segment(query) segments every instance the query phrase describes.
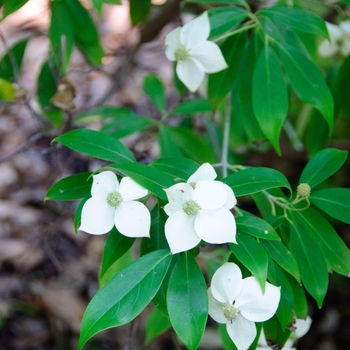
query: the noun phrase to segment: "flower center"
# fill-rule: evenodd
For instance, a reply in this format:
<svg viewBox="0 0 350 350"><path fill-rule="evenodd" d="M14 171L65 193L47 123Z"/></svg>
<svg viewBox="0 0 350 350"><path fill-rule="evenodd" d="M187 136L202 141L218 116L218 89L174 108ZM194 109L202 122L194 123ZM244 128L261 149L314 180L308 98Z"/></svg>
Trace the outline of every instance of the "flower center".
<svg viewBox="0 0 350 350"><path fill-rule="evenodd" d="M227 320L231 322L235 320L237 316L237 315L241 312L232 305L228 304L226 304L223 308L224 316Z"/></svg>
<svg viewBox="0 0 350 350"><path fill-rule="evenodd" d="M196 182L190 182L189 184L194 190L196 187Z"/></svg>
<svg viewBox="0 0 350 350"><path fill-rule="evenodd" d="M186 201L183 207L183 210L187 215L192 216L196 216L199 210L201 209L199 205L196 201L192 200L188 200L190 201Z"/></svg>
<svg viewBox="0 0 350 350"><path fill-rule="evenodd" d="M119 192L115 191L114 192L110 192L107 197L107 202L110 206L115 208L119 206L123 200L123 198L121 194Z"/></svg>
<svg viewBox="0 0 350 350"><path fill-rule="evenodd" d="M186 59L187 59L188 55L188 50L184 48L178 48L175 52L174 54L176 59L176 61L182 61Z"/></svg>

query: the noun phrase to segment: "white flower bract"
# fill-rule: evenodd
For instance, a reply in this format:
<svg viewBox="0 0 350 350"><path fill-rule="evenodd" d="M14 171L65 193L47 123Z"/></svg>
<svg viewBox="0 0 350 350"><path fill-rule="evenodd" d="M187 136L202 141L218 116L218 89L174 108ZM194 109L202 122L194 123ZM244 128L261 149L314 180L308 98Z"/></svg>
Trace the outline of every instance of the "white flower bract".
<svg viewBox="0 0 350 350"><path fill-rule="evenodd" d="M171 61L177 61L176 72L179 78L190 91L195 92L203 80L206 73L216 73L228 67L218 45L212 42L207 40L210 33L210 24L207 12L204 13L183 26L175 29L166 36L165 43L165 53L167 58Z"/></svg>
<svg viewBox="0 0 350 350"><path fill-rule="evenodd" d="M236 199L231 188L225 184L219 181L214 181L217 175L209 163L205 163L188 179L187 183L179 183L165 190L169 203L163 208L169 217L165 224L165 235L171 250L173 254L189 250L199 244L201 240L209 243L218 244L231 242L236 244L236 225L234 217L230 210L236 203Z"/></svg>
<svg viewBox="0 0 350 350"><path fill-rule="evenodd" d="M150 214L147 208L144 204L133 200L145 197L148 193L148 191L126 176L119 183L115 174L110 171L105 171L93 176L93 182L91 190L91 198L88 199L83 206L81 216L81 225L79 229L88 233L97 235L109 232L115 225L119 232L124 235L130 237L149 237L150 223Z"/></svg>
<svg viewBox="0 0 350 350"><path fill-rule="evenodd" d="M237 265L233 263L226 263L214 273L212 280L211 286L208 290L209 306L209 315L218 323L225 324L228 333L238 350L246 350L254 340L257 334L255 322L263 322L271 318L275 313L279 304L280 298L280 288L266 282L264 295L257 280L253 277L248 277L243 280L241 271Z"/></svg>

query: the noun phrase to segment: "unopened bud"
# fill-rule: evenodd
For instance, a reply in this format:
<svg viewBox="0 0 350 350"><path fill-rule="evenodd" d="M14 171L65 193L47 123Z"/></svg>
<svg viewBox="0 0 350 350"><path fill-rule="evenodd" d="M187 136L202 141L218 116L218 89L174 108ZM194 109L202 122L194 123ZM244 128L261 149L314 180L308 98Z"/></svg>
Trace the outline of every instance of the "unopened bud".
<svg viewBox="0 0 350 350"><path fill-rule="evenodd" d="M311 191L311 187L306 183L302 183L298 185L297 190L298 195L304 198L308 198L310 195Z"/></svg>

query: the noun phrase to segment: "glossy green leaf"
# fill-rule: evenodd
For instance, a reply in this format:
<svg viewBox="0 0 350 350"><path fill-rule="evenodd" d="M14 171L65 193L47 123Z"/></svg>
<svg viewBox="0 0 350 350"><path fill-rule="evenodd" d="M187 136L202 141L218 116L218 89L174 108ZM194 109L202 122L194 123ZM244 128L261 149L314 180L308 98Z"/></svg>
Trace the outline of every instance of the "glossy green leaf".
<svg viewBox="0 0 350 350"><path fill-rule="evenodd" d="M100 65L104 54L100 41L99 35L96 26L89 13L81 4L78 0L65 0L66 3L69 10L69 19L66 20L70 21L73 25L74 29L74 38L75 42L81 51L87 59L92 65Z"/></svg>
<svg viewBox="0 0 350 350"><path fill-rule="evenodd" d="M259 50L261 45L257 40L257 36L253 35L245 49L240 64L240 69L238 83L239 104L235 107L239 108L239 115L246 133L250 141L254 142L258 141L260 142L266 139L261 129L253 110L252 92L253 84L253 75Z"/></svg>
<svg viewBox="0 0 350 350"><path fill-rule="evenodd" d="M169 127L162 127L160 130L158 137L158 141L160 149L160 157L162 158L177 157L183 157L183 153L178 145L177 145L172 137L171 133L168 128Z"/></svg>
<svg viewBox="0 0 350 350"><path fill-rule="evenodd" d="M232 251L236 257L254 276L258 281L264 293L265 285L267 277L268 259L266 252L259 242L256 241L252 236L238 232L237 236L237 240L238 244L229 244Z"/></svg>
<svg viewBox="0 0 350 350"><path fill-rule="evenodd" d="M181 150L185 155L201 163L205 162L214 163L216 162L216 156L214 151L212 147L204 138L199 136L198 134L191 130L183 127L168 127L166 128L171 137L175 143Z"/></svg>
<svg viewBox="0 0 350 350"><path fill-rule="evenodd" d="M293 309L295 312L297 318L304 319L308 316L308 304L305 292L303 286L292 277L288 275L285 275L288 279L294 295L294 304Z"/></svg>
<svg viewBox="0 0 350 350"><path fill-rule="evenodd" d="M280 154L279 140L279 136L288 111L288 99L287 90L283 75L282 69L275 53L268 45L265 45L259 56L255 67L253 79L253 109L262 130L264 134L274 147L278 154Z"/></svg>
<svg viewBox="0 0 350 350"><path fill-rule="evenodd" d="M135 159L130 150L114 137L97 131L86 129L77 129L68 132L54 139L55 142L58 142L73 150L90 156L109 161L118 162L134 162Z"/></svg>
<svg viewBox="0 0 350 350"><path fill-rule="evenodd" d="M209 38L212 38L216 36L220 35L233 28L245 19L248 15L247 11L243 9L236 7L217 7L208 10L208 14L210 22L210 26L211 30Z"/></svg>
<svg viewBox="0 0 350 350"><path fill-rule="evenodd" d="M4 3L4 7L2 13L2 19L3 19L16 11L28 2L28 0L5 0Z"/></svg>
<svg viewBox="0 0 350 350"><path fill-rule="evenodd" d="M345 276L348 276L350 271L350 250L338 235L332 226L323 216L310 207L308 210L300 212L293 213L293 219L302 230L307 235L311 238L322 253L326 260L329 271L334 271Z"/></svg>
<svg viewBox="0 0 350 350"><path fill-rule="evenodd" d="M176 114L193 115L201 113L204 113L211 112L211 108L209 103L207 99L201 98L193 98L195 99L188 100L182 103L173 109L171 112L172 115Z"/></svg>
<svg viewBox="0 0 350 350"><path fill-rule="evenodd" d="M328 32L324 20L320 17L314 13L304 10L300 8L295 8L287 7L278 6L266 9L258 11L258 14L265 16L269 18L274 22L281 23L299 31L323 36L324 38L328 39Z"/></svg>
<svg viewBox="0 0 350 350"><path fill-rule="evenodd" d="M163 209L163 205L158 202L151 211L151 221L150 234L150 238L143 238L141 244L141 255L144 255L148 253L156 250L165 249L170 249L166 239L164 229L166 221L168 217L165 213Z"/></svg>
<svg viewBox="0 0 350 350"><path fill-rule="evenodd" d="M49 35L51 46L52 59L55 65L60 68L60 73L64 75L68 66L73 49L74 43L74 26L70 18L70 12L67 1L55 0L50 2L51 14L51 18L49 31Z"/></svg>
<svg viewBox="0 0 350 350"><path fill-rule="evenodd" d="M117 170L123 174L131 178L136 182L158 197L162 199L167 200L166 194L164 190L165 189L175 184L175 183L171 177L161 172L155 168L148 166L144 164L134 162L125 163L113 164L107 166L106 168L113 169Z"/></svg>
<svg viewBox="0 0 350 350"><path fill-rule="evenodd" d="M150 118L135 114L130 110L124 107L110 106L100 106L95 108L85 111L76 116L75 119L78 122L86 125L98 122L102 123L101 131L111 135L118 139L132 134L138 131L141 131L154 124L154 120Z"/></svg>
<svg viewBox="0 0 350 350"><path fill-rule="evenodd" d="M81 221L81 215L82 209L85 203L89 198L89 197L82 199L78 206L75 213L74 218L74 229L76 234L78 234L78 231L79 225Z"/></svg>
<svg viewBox="0 0 350 350"><path fill-rule="evenodd" d="M293 256L286 246L282 242L263 240L259 242L265 248L270 257L275 261L286 271L290 274L300 283L300 275L298 266Z"/></svg>
<svg viewBox="0 0 350 350"><path fill-rule="evenodd" d="M246 33L244 33L233 36L225 41L221 46L221 50L228 66L228 68L221 71L217 73L210 74L208 78L208 97L212 110L217 110L222 101L233 88L238 76L240 69L239 59L242 55L246 42Z"/></svg>
<svg viewBox="0 0 350 350"><path fill-rule="evenodd" d="M148 17L151 7L151 0L131 0L129 1L130 11L130 15L131 21L134 26L144 21Z"/></svg>
<svg viewBox="0 0 350 350"><path fill-rule="evenodd" d="M310 186L312 188L319 184L328 178L336 172L344 163L347 157L348 152L332 148L328 148L321 151L314 155L304 168L300 178L300 183L308 183Z"/></svg>
<svg viewBox="0 0 350 350"><path fill-rule="evenodd" d="M318 152L327 147L330 137L328 124L319 111L314 109L311 114L307 132L306 139L306 145L310 156L314 156Z"/></svg>
<svg viewBox="0 0 350 350"><path fill-rule="evenodd" d="M274 188L281 187L285 187L291 191L290 185L288 181L284 175L276 170L268 168L247 168L247 169L234 173L223 179L226 184L232 188L236 196L240 196L247 195Z"/></svg>
<svg viewBox="0 0 350 350"><path fill-rule="evenodd" d="M190 159L181 157L173 157L169 158L161 158L149 165L153 167L170 176L175 180L179 179L182 180L187 181L190 176L199 168L199 164Z"/></svg>
<svg viewBox="0 0 350 350"><path fill-rule="evenodd" d="M21 68L25 51L29 39L25 39L16 43L16 44L9 48L8 52L1 58L0 63L0 78L11 81L16 81L21 71Z"/></svg>
<svg viewBox="0 0 350 350"><path fill-rule="evenodd" d="M72 201L91 196L92 177L90 172L85 172L76 174L62 179L55 183L48 191L45 196L45 200L53 200Z"/></svg>
<svg viewBox="0 0 350 350"><path fill-rule="evenodd" d="M155 338L166 331L171 327L171 323L168 317L165 316L158 308L154 308L148 318L146 324L146 334L145 345L147 345Z"/></svg>
<svg viewBox="0 0 350 350"><path fill-rule="evenodd" d="M151 301L159 289L169 267L172 257L168 250L158 250L139 258L114 276L106 285L98 291L89 304L84 314L82 322L81 331L78 348L80 350L83 346L92 336L101 331L109 328L123 325L131 321L142 312L142 311Z"/></svg>
<svg viewBox="0 0 350 350"><path fill-rule="evenodd" d="M273 260L269 259L268 270L268 277L270 281L273 285L281 287L281 297L279 305L276 314L281 324L282 329L286 329L293 321L293 315L292 311L294 303L294 295L288 279L284 272Z"/></svg>
<svg viewBox="0 0 350 350"><path fill-rule="evenodd" d="M290 329L286 329L282 328L281 323L276 313L273 317L263 323L264 331L266 339L268 339L274 344L276 344L276 348L279 344L281 349L284 344L289 337L291 333Z"/></svg>
<svg viewBox="0 0 350 350"><path fill-rule="evenodd" d="M55 127L59 127L63 124L64 118L63 111L59 110L49 103L52 97L53 97L57 89L56 80L52 70L48 62L45 62L40 72L38 80L37 95L39 103L40 104L44 114L50 121Z"/></svg>
<svg viewBox="0 0 350 350"><path fill-rule="evenodd" d="M104 249L99 278L101 280L108 269L129 250L135 241L135 238L125 237L127 236L122 235L114 226L108 235L108 237Z"/></svg>
<svg viewBox="0 0 350 350"><path fill-rule="evenodd" d="M325 189L313 192L309 198L312 204L316 206L326 213L332 217L344 222L350 225L350 189L346 188L333 188L329 189Z"/></svg>
<svg viewBox="0 0 350 350"><path fill-rule="evenodd" d="M279 52L283 67L294 89L299 97L303 102L311 105L320 111L326 120L329 126L330 132L331 133L333 129L333 125L334 103L332 95L319 68L306 56L301 52L288 44L281 42L283 43L279 43Z"/></svg>
<svg viewBox="0 0 350 350"><path fill-rule="evenodd" d="M165 89L163 84L157 75L153 74L149 74L144 78L143 82L143 86L144 90L154 105L159 111L164 112L165 112L166 104L166 98Z"/></svg>
<svg viewBox="0 0 350 350"><path fill-rule="evenodd" d="M303 284L312 297L316 300L318 307L321 309L328 286L328 276L327 265L322 253L317 246L315 241L310 237L304 229L295 224L291 224L291 251L297 262Z"/></svg>
<svg viewBox="0 0 350 350"><path fill-rule="evenodd" d="M266 221L255 216L241 216L236 218L237 229L240 231L258 238L270 240L275 240L280 241L280 238L272 226Z"/></svg>
<svg viewBox="0 0 350 350"><path fill-rule="evenodd" d="M179 337L184 343L189 350L196 350L204 333L208 314L208 300L206 283L203 274L200 269L191 253L185 252L179 259L172 272L169 282L167 294L167 303L168 311L171 323L175 331Z"/></svg>

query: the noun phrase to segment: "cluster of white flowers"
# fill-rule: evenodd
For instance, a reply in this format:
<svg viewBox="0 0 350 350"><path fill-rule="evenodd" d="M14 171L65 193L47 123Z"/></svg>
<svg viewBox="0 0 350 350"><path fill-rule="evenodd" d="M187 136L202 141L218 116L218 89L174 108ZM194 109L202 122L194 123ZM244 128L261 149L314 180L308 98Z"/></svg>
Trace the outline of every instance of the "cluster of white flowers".
<svg viewBox="0 0 350 350"><path fill-rule="evenodd" d="M169 201L169 203L163 208L169 217L165 224L165 234L172 253L182 252L191 249L200 243L201 239L209 243L218 244L231 242L236 244L236 225L234 217L230 211L235 206L237 202L232 189L228 186L219 181L214 181L217 175L211 164L205 163L184 183L179 183L165 190Z"/></svg>
<svg viewBox="0 0 350 350"><path fill-rule="evenodd" d="M171 61L177 61L176 72L179 78L189 90L193 92L197 90L203 80L206 73L216 73L228 67L220 49L217 44L207 40L210 33L210 24L207 12L205 12L182 27L176 28L167 35L165 41L165 53L167 58Z"/></svg>
<svg viewBox="0 0 350 350"><path fill-rule="evenodd" d="M230 211L236 204L236 199L231 188L219 181L214 181L217 175L211 164L205 163L188 179L187 183L180 183L165 189L169 202L164 208L165 212L169 215L165 225L165 233L170 249L173 254L189 250L199 244L201 240L216 244L232 242L236 244L236 225L234 217ZM116 175L110 171L105 171L93 176L93 182L91 190L91 197L87 200L82 209L81 220L81 225L79 229L91 234L103 234L109 232L115 225L121 234L130 237L150 237L150 213L145 205L134 200L145 197L149 192L128 177L124 177L119 184Z"/></svg>
<svg viewBox="0 0 350 350"><path fill-rule="evenodd" d="M320 56L327 57L333 56L339 52L344 56L349 55L350 51L350 20L339 22L339 26L337 25L326 22L326 24L330 38L330 40L323 40L320 44L318 48L318 52Z"/></svg>
<svg viewBox="0 0 350 350"><path fill-rule="evenodd" d="M266 282L264 294L255 277L249 277L242 279L242 275L241 271L237 265L233 263L226 263L214 273L211 283L211 286L208 290L209 304L209 315L218 323L225 324L228 333L238 350L246 350L254 340L257 334L255 322L263 322L271 318L275 313L278 307L280 299L280 288Z"/></svg>
<svg viewBox="0 0 350 350"><path fill-rule="evenodd" d="M301 319L296 319L296 321L294 325L295 330L291 332L290 336L285 344L281 350L295 350L297 349L293 346L297 339L298 339L304 336L309 330L311 326L312 320L309 316L305 319L307 320ZM273 348L268 345L265 335L263 330L262 330L259 338L258 345L256 349L259 350L272 350Z"/></svg>

